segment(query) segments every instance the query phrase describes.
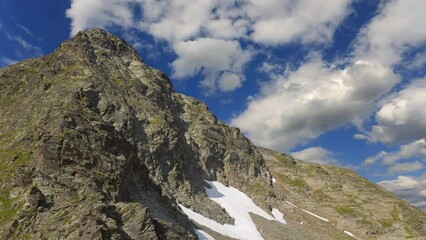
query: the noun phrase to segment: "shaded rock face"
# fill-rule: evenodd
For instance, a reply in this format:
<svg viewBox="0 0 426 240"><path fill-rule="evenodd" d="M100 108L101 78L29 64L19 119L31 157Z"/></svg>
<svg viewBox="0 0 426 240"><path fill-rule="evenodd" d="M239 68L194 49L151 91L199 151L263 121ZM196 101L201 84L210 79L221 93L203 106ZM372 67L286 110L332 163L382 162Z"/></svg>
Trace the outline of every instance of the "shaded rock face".
<svg viewBox="0 0 426 240"><path fill-rule="evenodd" d="M1 198L0 213L0 238L15 238L114 239L195 239L194 226L178 208L178 202L222 223L234 222L219 206L205 196L203 179L218 180L236 187L252 196L255 202L267 209L271 201L271 178L262 156L254 145L236 129L228 127L210 113L204 103L189 97L174 92L170 81L163 73L144 64L135 50L121 39L99 29L94 29L78 33L73 39L64 43L52 54L39 59L29 60L0 70L0 161L2 172L0 179Z"/></svg>

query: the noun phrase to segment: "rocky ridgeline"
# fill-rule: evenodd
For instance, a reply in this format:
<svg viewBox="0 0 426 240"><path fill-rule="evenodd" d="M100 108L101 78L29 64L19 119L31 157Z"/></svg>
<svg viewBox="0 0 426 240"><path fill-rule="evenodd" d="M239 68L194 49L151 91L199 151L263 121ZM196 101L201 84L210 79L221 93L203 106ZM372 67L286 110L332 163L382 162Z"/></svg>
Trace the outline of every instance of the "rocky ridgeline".
<svg viewBox="0 0 426 240"><path fill-rule="evenodd" d="M287 194L301 201L304 190L289 187L273 187L271 175L266 164L274 170L280 186L284 186L286 177L278 174L290 174L295 169L277 161L271 161L270 152L260 151L235 128L228 127L209 112L205 104L193 98L174 92L170 81L163 73L144 64L135 49L119 38L100 29L93 29L79 33L72 39L64 43L53 53L41 58L22 62L0 70L0 239L196 239L195 226L179 208L178 203L218 222L232 224L234 220L217 204L205 196L203 179L215 180L234 187L249 195L257 205L268 211L272 205L278 206L290 219L287 227L279 230L255 216L264 237L268 239L306 239L299 236L317 239L319 235L339 239L344 235L337 224L308 231L317 223L299 225L295 210L284 204ZM360 227L354 230L359 236L394 236L386 231L386 226L379 227L378 233L370 234ZM405 224L404 228L413 238L421 236L426 229ZM341 227L346 227L353 221L349 217ZM371 209L371 214L383 209ZM418 214L423 222L426 215ZM410 209L403 214L411 214Z"/></svg>
<svg viewBox="0 0 426 240"><path fill-rule="evenodd" d="M39 59L26 61L1 70L0 75L1 108L0 113L1 169L5 169L0 176L0 186L3 203L0 216L0 237L10 237L27 236L31 238L80 237L84 239L101 238L125 239L156 238L194 239L194 227L178 209L178 202L222 223L234 221L215 203L205 197L203 179L218 180L249 193L254 190L253 198L264 208L268 207L271 178L262 157L254 145L236 129L228 127L210 113L204 103L173 91L171 83L163 73L144 64L134 49L121 39L100 29L94 29L78 33L73 39L64 43L52 54ZM256 191L263 191L264 196L255 195Z"/></svg>

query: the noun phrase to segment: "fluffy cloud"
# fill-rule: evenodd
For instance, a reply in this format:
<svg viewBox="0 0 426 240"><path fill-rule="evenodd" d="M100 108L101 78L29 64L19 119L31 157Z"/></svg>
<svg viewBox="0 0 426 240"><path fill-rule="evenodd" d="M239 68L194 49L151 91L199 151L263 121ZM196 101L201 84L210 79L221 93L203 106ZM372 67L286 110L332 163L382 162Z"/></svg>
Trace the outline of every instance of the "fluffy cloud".
<svg viewBox="0 0 426 240"><path fill-rule="evenodd" d="M410 177L404 176L400 176L396 179L391 181L382 181L378 183L380 185L384 187L388 190L392 192L403 190L412 189L418 187L419 183L414 179Z"/></svg>
<svg viewBox="0 0 426 240"><path fill-rule="evenodd" d="M276 149L283 150L315 138L324 132L347 123L354 123L360 130L364 130L363 121L375 110L374 106L382 102L377 101L390 91L395 84L399 82L397 75L393 73L393 66L400 62L405 51L425 43L426 31L421 25L426 19L420 6L426 5L425 1L403 0L393 1L384 1L380 6L379 13L359 34L355 42L352 58L347 60L349 66L342 70L330 67L320 61L315 61L302 64L300 68L292 72L283 72L281 76L271 75L271 81L264 86L263 91L248 103L248 107L243 113L233 119L232 123L241 128L258 144ZM426 111L422 110L426 104L424 89L421 83L417 83L388 99L377 113L376 117L378 124L372 128L371 133L355 136L373 141L394 142L414 140L426 135L425 120ZM265 3L258 3L266 6L258 9L270 7ZM342 1L341 8L345 5ZM408 165L403 166L408 169Z"/></svg>
<svg viewBox="0 0 426 240"><path fill-rule="evenodd" d="M330 5L326 0L307 0L300 1L284 0L252 1L230 0L196 0L192 1L178 0L169 1L163 0L72 0L71 6L65 14L71 19L71 36L79 31L87 28L96 26L100 27L121 26L128 30L137 29L151 35L156 39L166 41L177 55L177 59L172 64L176 78L192 77L199 72L204 77L199 84L209 93L217 91L230 92L240 87L245 79L240 69L247 63L250 58L247 50L241 50L239 40L245 40L265 44L283 44L295 41L301 41L305 43L327 43L331 41L335 29L349 11L350 0L339 0ZM190 49L190 46L202 51L199 53ZM194 58L202 61L196 62L194 67ZM216 62L221 57L223 62ZM224 51L230 49L229 53Z"/></svg>
<svg viewBox="0 0 426 240"><path fill-rule="evenodd" d="M425 43L426 35L426 28L423 26L426 19L423 9L426 9L426 1L420 0L393 0L389 1L383 1L379 10L380 14L373 19L362 31L358 37L356 53L357 58L377 61L386 66L390 66L400 61L402 57L403 52L411 48L419 46Z"/></svg>
<svg viewBox="0 0 426 240"><path fill-rule="evenodd" d="M155 37L173 43L184 40L187 40L193 37L199 36L203 26L207 23L212 16L212 10L216 5L213 0L199 0L187 1L183 0L165 1L155 1L150 0L146 1L135 1L141 3L143 13L143 17L139 23L142 28L147 31Z"/></svg>
<svg viewBox="0 0 426 240"><path fill-rule="evenodd" d="M292 152L291 154L294 158L302 160L308 162L323 164L340 166L341 165L338 160L337 160L333 157L333 153L321 147L311 147L302 150L298 152Z"/></svg>
<svg viewBox="0 0 426 240"><path fill-rule="evenodd" d="M175 79L201 75L200 85L208 94L217 91L230 92L242 86L245 79L243 68L250 60L254 53L240 45L241 40L257 48L258 44L275 46L295 42L305 44L329 44L337 27L350 12L351 0L337 0L331 4L325 0L268 0L264 1L218 0L171 1L161 0L73 0L67 15L72 21L72 34L87 27L98 26L120 26L139 30L151 35L156 40L165 41L178 56L172 64ZM423 12L426 2L419 0L392 0L382 1L376 15L360 32L354 42L351 58L344 60L348 66L342 69L333 67L319 59L309 61L292 72L283 71L281 75L271 75L270 80L258 95L254 96L243 113L232 120L233 124L242 128L257 144L283 150L315 138L324 132L352 122L362 130L362 122L374 111L378 99L390 91L398 79L391 69L404 58L404 53L425 43L426 30L422 25L426 18ZM358 136L372 141L393 142L418 139L423 126L414 115L403 124L399 124L399 110L403 108L410 112L423 103L420 97L411 97L410 102L418 105L405 106L395 97L394 101L385 103L377 114L377 124L370 132ZM420 55L411 62L414 68L424 63L424 57ZM337 59L336 65L343 60Z"/></svg>
<svg viewBox="0 0 426 240"><path fill-rule="evenodd" d="M242 50L238 41L228 40L223 40L208 38L201 38L193 41L180 42L174 45L174 48L178 57L172 64L172 67L174 71L173 77L178 78L182 78L194 76L200 72L205 75L205 79L201 81L201 85L208 93L212 93L218 88L223 91L230 91L240 87L244 78L239 75L242 71L244 65L251 59L251 52L244 50Z"/></svg>
<svg viewBox="0 0 426 240"><path fill-rule="evenodd" d="M359 138L363 138L373 142L398 143L412 141L426 136L426 108L426 77L413 82L399 92L392 95L384 101L380 109L376 114L377 125L373 126L371 131L364 134L359 134L354 137Z"/></svg>
<svg viewBox="0 0 426 240"><path fill-rule="evenodd" d="M341 0L333 1L333 4L326 0L303 0L299 1L283 0L274 0L264 1L250 0L246 7L246 11L254 23L252 28L253 32L251 35L252 39L256 42L268 44L279 44L288 43L296 40L300 40L304 43L325 43L331 41L333 35L336 28L343 19L348 13L350 0Z"/></svg>
<svg viewBox="0 0 426 240"><path fill-rule="evenodd" d="M306 43L319 42L329 42L337 26L349 12L350 0L338 0L330 4L325 0L305 0L301 1L283 0L251 1L231 0L196 0L192 1L178 0L169 1L163 0L95 0L91 1L79 0L72 0L71 7L66 14L72 21L71 29L72 34L89 27L97 26L104 27L115 25L129 27L137 27L159 39L173 43L198 37L203 33L212 38L223 39L230 39L245 38L252 31L252 40L262 43L271 43L278 44L287 43L294 40L301 40ZM141 14L135 14L134 9L138 9Z"/></svg>
<svg viewBox="0 0 426 240"><path fill-rule="evenodd" d="M298 144L315 138L324 132L355 120L364 118L371 111L376 99L390 90L399 79L391 70L380 65L369 62L359 61L344 69L339 69L328 66L320 59L315 57L295 71L280 75L276 75L274 80L263 87L262 93L251 100L246 111L232 120L232 124L241 128L256 144L276 149L285 150Z"/></svg>
<svg viewBox="0 0 426 240"><path fill-rule="evenodd" d="M75 35L79 31L92 27L105 27L113 25L117 25L125 27L131 27L133 23L132 20L133 16L131 15L133 14L129 4L130 1L124 0L125 1L117 0L93 0L89 1L81 0L72 0L71 4L71 8L66 11L66 16L72 19L71 24L71 35Z"/></svg>
<svg viewBox="0 0 426 240"><path fill-rule="evenodd" d="M392 174L399 173L403 173L416 171L422 169L423 169L423 164L417 161L415 162L409 163L405 163L395 164L389 168L388 172Z"/></svg>
<svg viewBox="0 0 426 240"><path fill-rule="evenodd" d="M388 181L382 181L377 184L387 189L390 192L406 200L411 203L415 206L424 210L426 210L426 203L425 199L426 195L426 173L416 178L415 177L403 176L399 176L397 179Z"/></svg>
<svg viewBox="0 0 426 240"><path fill-rule="evenodd" d="M218 83L220 90L224 92L232 91L242 86L242 82L244 81L244 76L233 73L228 72L224 72L221 76Z"/></svg>
<svg viewBox="0 0 426 240"><path fill-rule="evenodd" d="M421 52L417 53L411 63L409 63L407 67L410 69L416 69L424 67L426 64L426 51Z"/></svg>
<svg viewBox="0 0 426 240"><path fill-rule="evenodd" d="M400 147L399 151L391 153L390 153L383 151L376 155L376 156L368 158L364 161L363 165L368 165L373 164L379 162L386 165L391 165L401 160L406 160L411 158L420 157L426 158L426 141L425 139L421 139L401 146Z"/></svg>
<svg viewBox="0 0 426 240"><path fill-rule="evenodd" d="M423 163L421 162L426 162L426 139L421 139L410 143L400 146L399 150L395 152L387 152L383 151L374 156L368 158L363 162L363 166L366 166L374 164L379 164L383 166L388 167L388 173L393 174L398 173L411 172L423 169Z"/></svg>

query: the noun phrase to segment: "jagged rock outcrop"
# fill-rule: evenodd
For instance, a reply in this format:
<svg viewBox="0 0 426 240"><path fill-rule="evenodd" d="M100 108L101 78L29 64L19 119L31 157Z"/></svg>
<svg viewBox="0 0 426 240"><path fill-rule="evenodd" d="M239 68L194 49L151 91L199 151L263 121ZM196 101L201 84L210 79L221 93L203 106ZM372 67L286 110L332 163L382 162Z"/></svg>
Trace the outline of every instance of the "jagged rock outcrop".
<svg viewBox="0 0 426 240"><path fill-rule="evenodd" d="M40 238L73 238L80 235L89 238L101 238L194 239L193 225L178 209L177 202L196 210L220 222L229 222L233 221L218 205L205 197L203 179L218 180L248 192L252 189L261 189L266 195L251 194L264 208L268 207L271 178L260 153L237 129L228 127L210 113L205 105L201 102L173 91L171 83L163 73L144 64L134 49L122 40L100 29L81 32L63 44L53 53L40 59L29 60L4 69L0 70L0 109L1 149L0 155L2 172L0 185L3 202L12 202L15 206L2 215L0 222L9 224L1 227L0 236L7 237L26 236Z"/></svg>
<svg viewBox="0 0 426 240"><path fill-rule="evenodd" d="M205 104L193 98L174 92L170 81L163 73L144 64L135 50L120 38L97 28L78 33L75 37L61 45L54 53L38 59L28 60L0 70L0 239L196 239L195 226L179 208L177 202L219 223L230 223L234 221L218 204L206 197L203 179L216 180L232 186L249 195L256 204L269 211L273 204L287 214L295 210L285 207L285 200L296 196L311 198L302 194L305 189L295 191L303 195L294 195L290 184L284 181L273 186L268 165L279 182L282 174L292 175L294 168L271 157L277 154L256 147L235 128L228 127L208 111ZM311 225L288 224L285 228L274 223L262 224L262 217L253 216L263 231L262 236L268 239L320 239L324 236L339 239L347 237L340 228L350 223L326 225L310 230ZM404 224L415 238L426 232L420 225ZM388 233L384 227L375 226L378 234L369 235L360 228L354 230L360 236L383 236ZM397 215L401 221L412 221L406 216L416 211L409 209ZM423 222L426 216L421 213L415 216ZM274 226L281 229L268 234ZM322 199L316 199L320 207Z"/></svg>

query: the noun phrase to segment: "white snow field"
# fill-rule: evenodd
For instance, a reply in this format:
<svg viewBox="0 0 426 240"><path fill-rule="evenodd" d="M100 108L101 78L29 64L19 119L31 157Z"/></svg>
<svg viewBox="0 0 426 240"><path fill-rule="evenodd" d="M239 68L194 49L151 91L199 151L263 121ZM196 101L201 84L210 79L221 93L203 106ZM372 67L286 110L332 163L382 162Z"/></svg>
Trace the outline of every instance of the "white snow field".
<svg viewBox="0 0 426 240"><path fill-rule="evenodd" d="M273 213L276 218L273 217L256 205L247 195L235 188L225 186L219 182L215 181L206 181L211 188L205 188L206 193L209 198L217 203L235 220L234 225L226 224L220 224L215 221L193 211L179 204L185 214L191 219L197 223L221 234L232 238L241 239L259 240L263 239L256 227L249 214L249 213L253 213L263 217L268 220L275 220L285 224L286 223L281 213L278 209L274 209Z"/></svg>
<svg viewBox="0 0 426 240"><path fill-rule="evenodd" d="M283 215L278 209L274 208L273 207L272 213L276 220L284 224L288 224L287 223L283 217Z"/></svg>

